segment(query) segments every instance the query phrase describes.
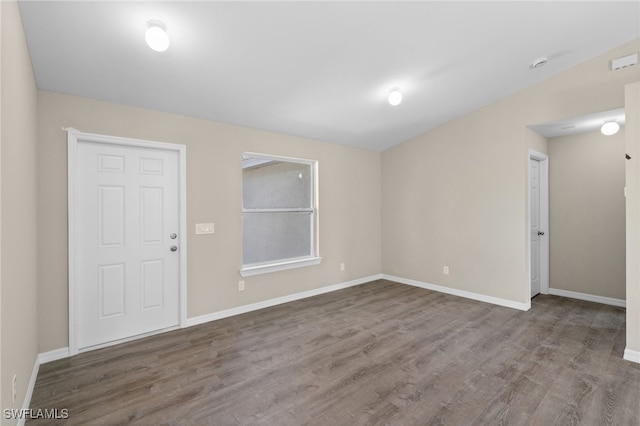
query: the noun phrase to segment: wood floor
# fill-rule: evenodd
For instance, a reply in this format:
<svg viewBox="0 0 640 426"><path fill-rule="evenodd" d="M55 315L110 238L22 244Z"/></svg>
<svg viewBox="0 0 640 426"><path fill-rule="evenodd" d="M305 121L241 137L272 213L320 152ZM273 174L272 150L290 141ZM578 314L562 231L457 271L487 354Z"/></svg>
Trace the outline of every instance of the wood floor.
<svg viewBox="0 0 640 426"><path fill-rule="evenodd" d="M68 409L68 420L30 420L26 424L121 425L359 425L363 424L430 425L640 425L640 365L622 360L625 338L625 309L553 296L538 296L532 300L532 309L527 313L381 280L339 291L79 355L41 366L32 400L32 409Z"/></svg>

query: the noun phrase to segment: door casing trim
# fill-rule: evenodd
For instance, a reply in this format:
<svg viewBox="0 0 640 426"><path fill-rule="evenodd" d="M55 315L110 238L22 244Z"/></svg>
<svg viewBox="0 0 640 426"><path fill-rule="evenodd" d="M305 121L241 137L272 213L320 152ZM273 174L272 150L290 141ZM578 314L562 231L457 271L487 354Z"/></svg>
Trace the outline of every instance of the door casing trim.
<svg viewBox="0 0 640 426"><path fill-rule="evenodd" d="M76 169L78 144L86 142L96 143L170 151L175 151L178 155L178 177L179 227L180 231L179 242L180 250L179 267L180 271L179 276L179 327L186 327L187 317L187 238L186 213L186 146L184 145L95 134L82 132L73 128L67 128L67 135L68 157L68 287L69 341L69 356L79 353L78 342L78 336L79 328L77 310L78 302L76 288L76 255L77 251L76 242L76 214L75 210L77 169ZM171 326L167 331L176 328Z"/></svg>

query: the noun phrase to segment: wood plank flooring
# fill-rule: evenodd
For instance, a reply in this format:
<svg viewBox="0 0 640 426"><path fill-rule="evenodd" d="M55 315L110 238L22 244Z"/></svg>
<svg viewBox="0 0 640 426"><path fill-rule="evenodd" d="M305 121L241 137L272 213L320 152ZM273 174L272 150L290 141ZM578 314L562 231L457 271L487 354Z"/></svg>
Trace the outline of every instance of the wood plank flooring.
<svg viewBox="0 0 640 426"><path fill-rule="evenodd" d="M625 342L625 309L553 296L534 297L531 311L523 312L381 280L351 288L71 357L41 366L32 400L32 409L68 409L68 420L30 420L26 424L85 425L356 425L375 424L412 425L640 425L640 365L622 359Z"/></svg>

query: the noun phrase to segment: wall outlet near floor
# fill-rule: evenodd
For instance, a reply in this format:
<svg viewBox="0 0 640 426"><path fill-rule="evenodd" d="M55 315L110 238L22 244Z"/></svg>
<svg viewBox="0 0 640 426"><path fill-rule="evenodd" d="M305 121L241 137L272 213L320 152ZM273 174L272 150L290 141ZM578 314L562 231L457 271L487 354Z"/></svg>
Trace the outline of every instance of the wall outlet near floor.
<svg viewBox="0 0 640 426"><path fill-rule="evenodd" d="M244 291L245 289L245 281L242 280L238 282L238 291Z"/></svg>
<svg viewBox="0 0 640 426"><path fill-rule="evenodd" d="M17 398L17 376L15 373L12 379L12 403L16 403L15 402Z"/></svg>
<svg viewBox="0 0 640 426"><path fill-rule="evenodd" d="M447 266L443 266L443 274L445 275L449 275L449 267Z"/></svg>
<svg viewBox="0 0 640 426"><path fill-rule="evenodd" d="M340 266L340 271L345 271L345 263L341 263Z"/></svg>

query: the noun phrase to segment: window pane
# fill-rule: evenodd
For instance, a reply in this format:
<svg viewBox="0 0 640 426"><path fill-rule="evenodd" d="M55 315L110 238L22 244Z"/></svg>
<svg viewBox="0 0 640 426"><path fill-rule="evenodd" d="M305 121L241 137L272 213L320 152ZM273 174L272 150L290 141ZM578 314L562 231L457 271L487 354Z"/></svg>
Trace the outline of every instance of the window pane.
<svg viewBox="0 0 640 426"><path fill-rule="evenodd" d="M294 213L243 213L243 265L307 256L311 255L311 239L312 214L308 212Z"/></svg>
<svg viewBox="0 0 640 426"><path fill-rule="evenodd" d="M261 160L254 158L243 160L243 208L248 209L293 208L312 208L311 189L311 165L291 162Z"/></svg>

